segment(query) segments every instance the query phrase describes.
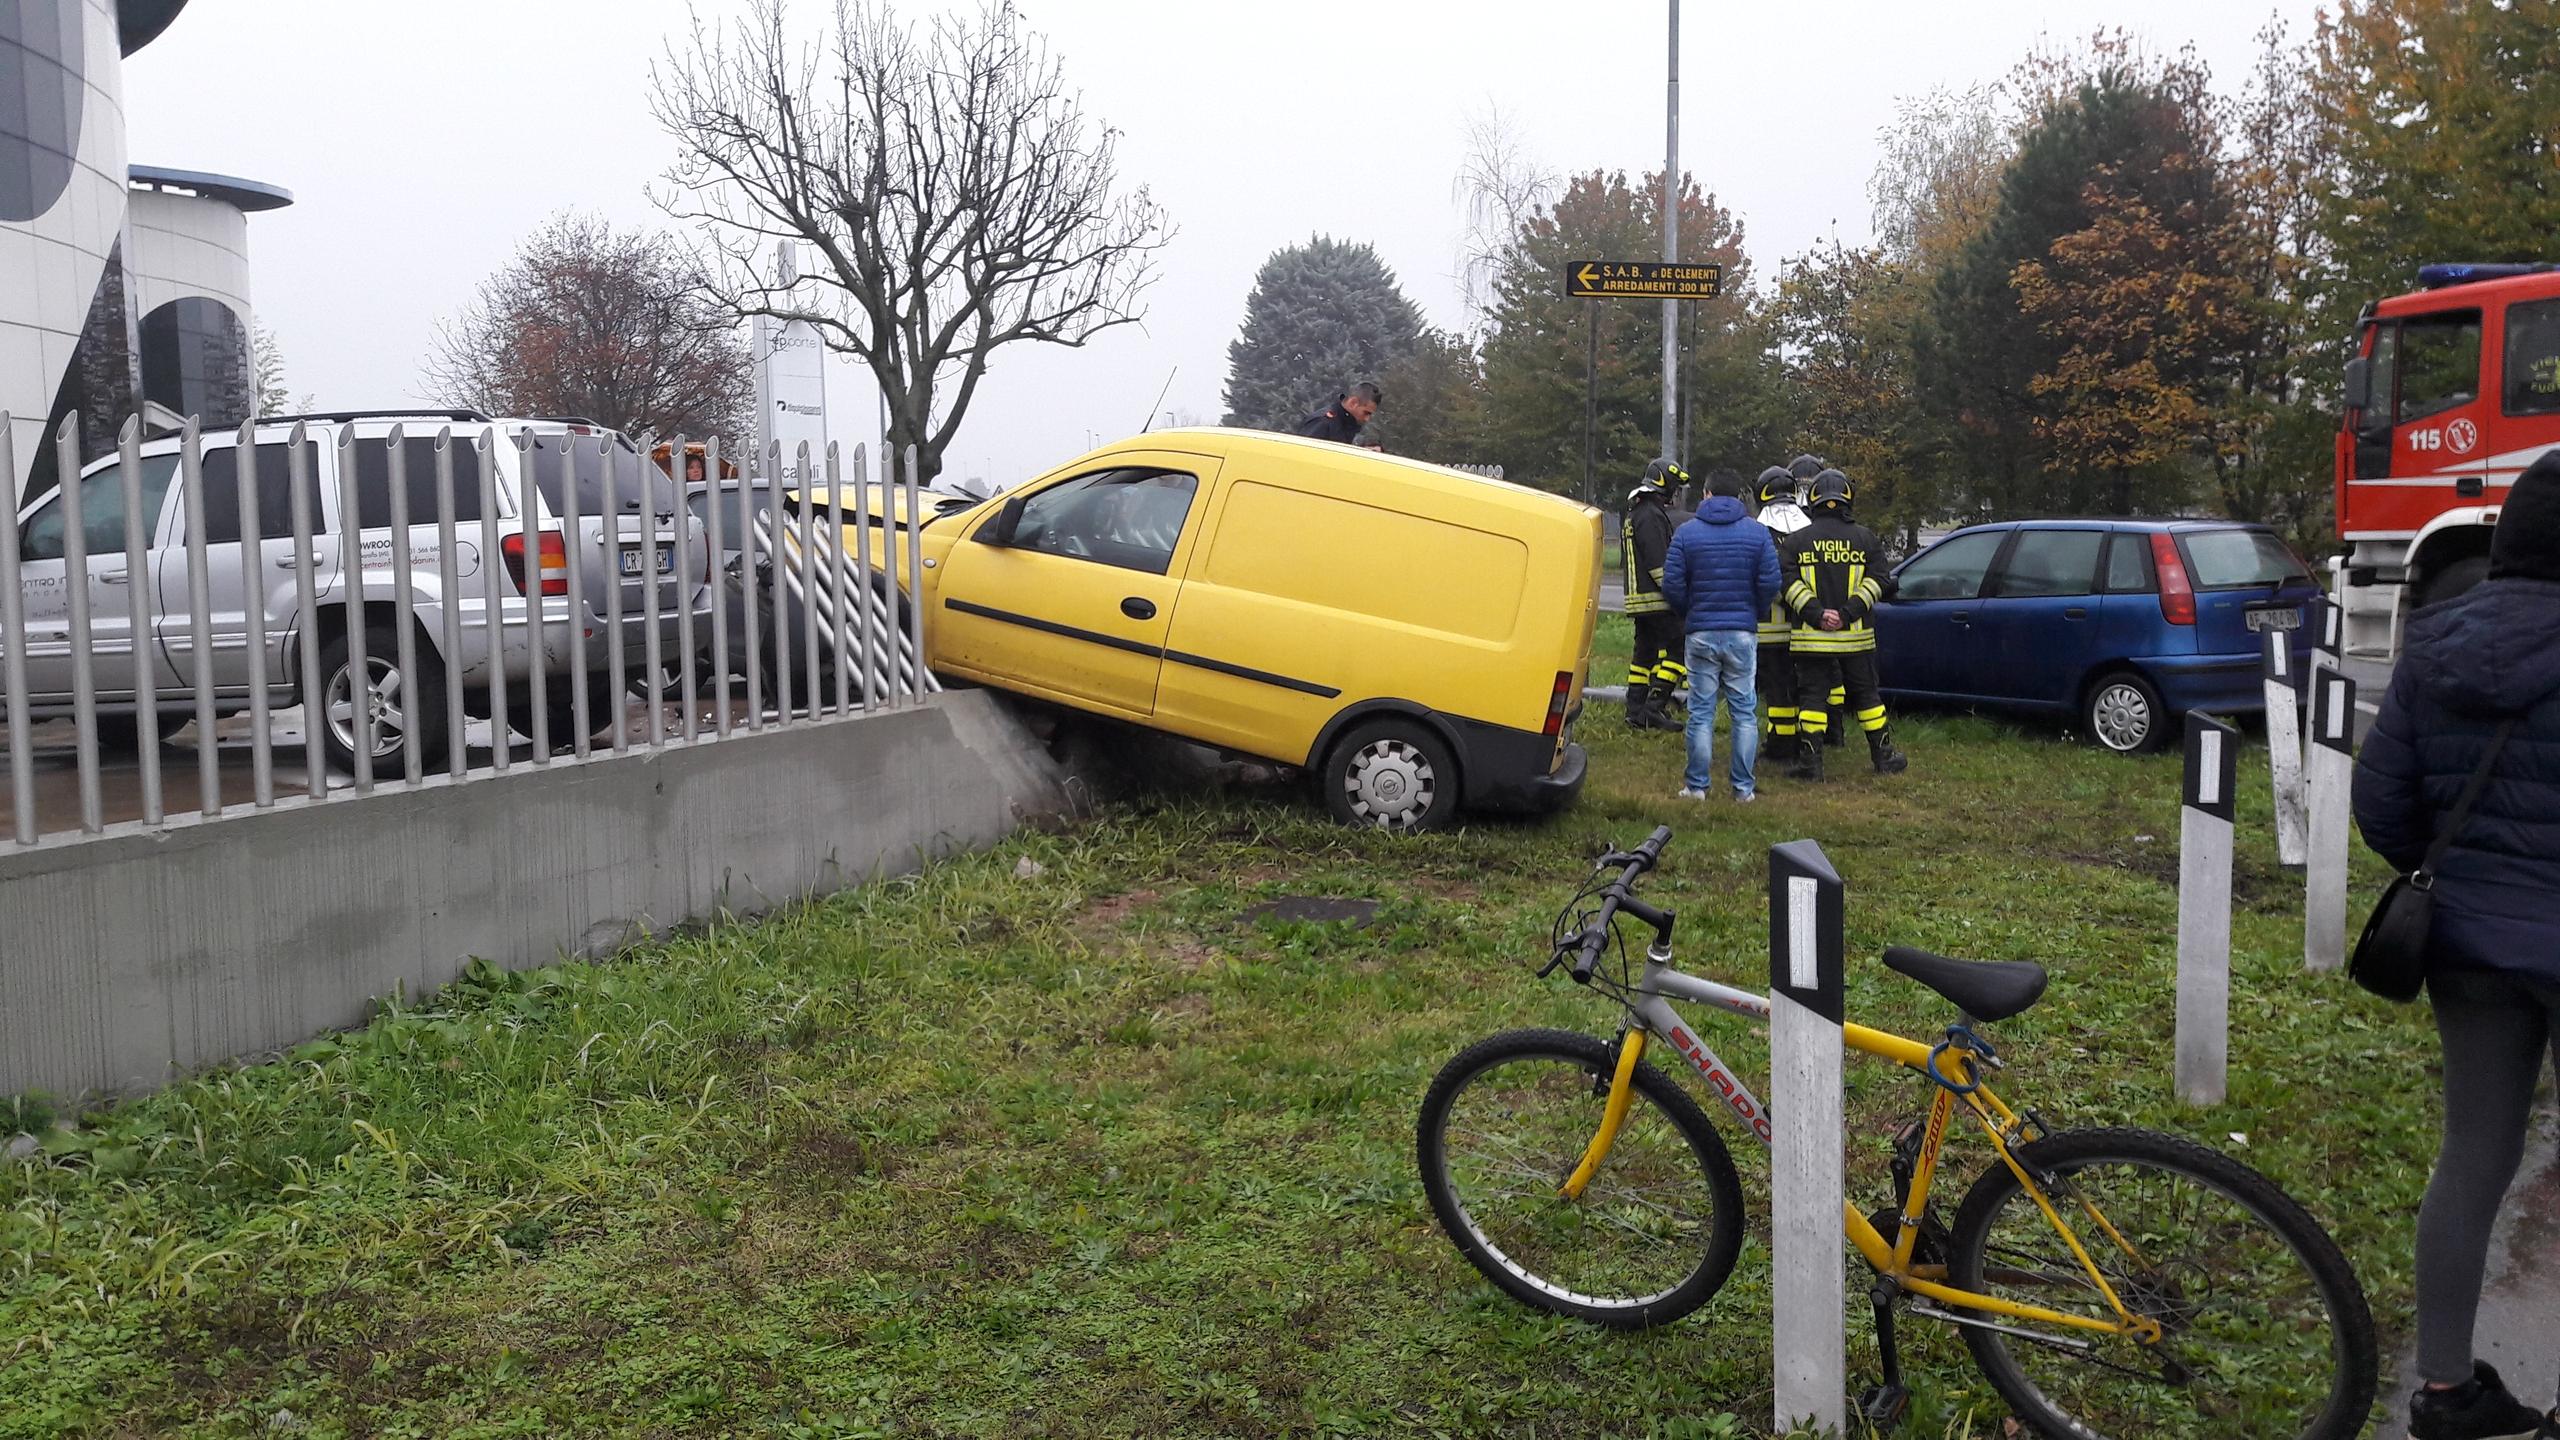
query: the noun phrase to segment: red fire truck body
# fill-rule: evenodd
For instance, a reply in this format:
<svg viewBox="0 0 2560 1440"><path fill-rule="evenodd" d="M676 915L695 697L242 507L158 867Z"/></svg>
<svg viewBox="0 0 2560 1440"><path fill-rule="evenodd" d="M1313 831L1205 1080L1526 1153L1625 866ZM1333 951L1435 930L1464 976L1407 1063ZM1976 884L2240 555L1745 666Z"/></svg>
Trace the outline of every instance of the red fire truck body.
<svg viewBox="0 0 2560 1440"><path fill-rule="evenodd" d="M2458 595L2485 576L2490 534L2506 489L2536 457L2560 444L2560 269L2544 265L2429 265L2420 270L2422 289L2366 307L2346 377L2346 407L2335 450L2335 510L2347 554L2338 564L2333 591L2342 601L2346 650L2386 658L2397 651L2401 625L2408 611Z"/></svg>

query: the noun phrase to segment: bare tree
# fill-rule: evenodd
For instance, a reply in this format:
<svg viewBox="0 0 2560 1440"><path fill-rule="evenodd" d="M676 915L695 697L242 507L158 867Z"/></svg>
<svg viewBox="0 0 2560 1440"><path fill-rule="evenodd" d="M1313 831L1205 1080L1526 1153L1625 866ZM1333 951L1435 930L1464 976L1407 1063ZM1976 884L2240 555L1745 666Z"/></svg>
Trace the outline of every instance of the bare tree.
<svg viewBox="0 0 2560 1440"><path fill-rule="evenodd" d="M714 298L690 255L671 236L613 229L601 219L563 212L526 240L512 261L482 284L476 302L441 324L423 370L428 399L501 416L576 415L643 437L678 433L739 435L752 424L752 373L732 314Z"/></svg>
<svg viewBox="0 0 2560 1440"><path fill-rule="evenodd" d="M1465 152L1451 189L1463 208L1459 278L1464 305L1479 329L1495 301L1496 284L1529 219L1557 193L1560 177L1542 168L1529 152L1516 124L1490 101L1483 110L1469 114L1464 123Z"/></svg>
<svg viewBox="0 0 2560 1440"><path fill-rule="evenodd" d="M1080 346L1099 333L1143 319L1138 301L1171 230L1146 188L1117 192L1117 132L1090 120L1058 61L1005 0L985 0L973 15L938 17L919 33L875 0L838 0L830 29L817 46L796 43L786 27L783 0L755 0L748 15L722 28L700 20L652 71L655 113L680 147L659 202L672 216L701 223L722 298L741 315L809 320L832 349L861 360L886 397L892 446L916 445L924 475L936 474L997 349L1020 340ZM795 286L777 284L764 260L775 239L812 247L818 258Z"/></svg>
<svg viewBox="0 0 2560 1440"><path fill-rule="evenodd" d="M316 410L313 396L307 392L298 404L293 399L287 381L285 360L280 343L272 330L261 321L253 329L255 409L256 416L263 417Z"/></svg>

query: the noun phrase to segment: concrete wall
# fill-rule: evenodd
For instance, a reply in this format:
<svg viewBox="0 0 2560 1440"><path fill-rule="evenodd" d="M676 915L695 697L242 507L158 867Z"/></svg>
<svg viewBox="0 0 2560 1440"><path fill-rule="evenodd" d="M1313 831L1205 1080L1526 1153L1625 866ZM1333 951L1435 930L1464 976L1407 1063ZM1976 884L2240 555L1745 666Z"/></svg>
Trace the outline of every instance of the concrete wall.
<svg viewBox="0 0 2560 1440"><path fill-rule="evenodd" d="M363 1021L375 996L433 993L476 955L518 967L611 950L635 934L726 910L748 913L1000 841L1026 817L1062 809L1066 792L1046 754L987 693L939 694L926 707L814 724L721 742L322 801L0 854L0 1092L127 1092Z"/></svg>

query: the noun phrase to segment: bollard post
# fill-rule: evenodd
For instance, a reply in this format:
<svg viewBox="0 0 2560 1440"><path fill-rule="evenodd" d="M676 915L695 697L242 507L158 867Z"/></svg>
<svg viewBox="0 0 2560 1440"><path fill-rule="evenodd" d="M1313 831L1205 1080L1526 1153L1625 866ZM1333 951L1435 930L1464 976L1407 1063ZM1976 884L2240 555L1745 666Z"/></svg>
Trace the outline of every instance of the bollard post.
<svg viewBox="0 0 2560 1440"><path fill-rule="evenodd" d="M1771 1181L1776 1429L1845 1434L1846 1385L1845 1266L1841 1236L1844 1195L1842 1132L1844 886L1817 843L1806 839L1773 847L1770 853L1770 936L1773 1153Z"/></svg>
<svg viewBox="0 0 2560 1440"><path fill-rule="evenodd" d="M2315 683L2311 738L2306 757L2309 808L2306 880L2305 961L2309 970L2322 971L2339 968L2346 958L2346 895L2355 700L2355 682L2337 671L2321 671Z"/></svg>
<svg viewBox="0 0 2560 1440"><path fill-rule="evenodd" d="M2234 800L2239 732L2228 724L2191 712L2186 718L2179 891L2179 933L2176 976L2175 1089L2181 1102L2202 1107L2221 1103L2226 1094Z"/></svg>
<svg viewBox="0 0 2560 1440"><path fill-rule="evenodd" d="M2333 673L2342 671L2343 606L2335 597L2324 595L2306 603L2306 621L2313 626L2314 645L2309 667L2315 675L2324 671Z"/></svg>
<svg viewBox="0 0 2560 1440"><path fill-rule="evenodd" d="M2273 793L2278 856L2281 865L2295 869L2304 865L2307 843L2307 824L2303 786L2303 753L2295 659L2287 632L2269 630L2262 633L2262 684Z"/></svg>

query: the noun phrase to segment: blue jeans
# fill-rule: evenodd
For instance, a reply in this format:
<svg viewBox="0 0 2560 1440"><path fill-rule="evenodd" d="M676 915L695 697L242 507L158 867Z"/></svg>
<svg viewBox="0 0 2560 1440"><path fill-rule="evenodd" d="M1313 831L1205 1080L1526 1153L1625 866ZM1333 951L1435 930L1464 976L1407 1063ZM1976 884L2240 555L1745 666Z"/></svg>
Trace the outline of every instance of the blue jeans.
<svg viewBox="0 0 2560 1440"><path fill-rule="evenodd" d="M1712 788L1715 704L1720 698L1728 715L1733 748L1728 775L1735 796L1747 796L1755 792L1754 774L1759 742L1755 688L1757 642L1754 630L1693 632L1686 636L1685 658L1690 674L1690 701L1686 732L1687 760L1684 781L1686 788L1703 792Z"/></svg>

